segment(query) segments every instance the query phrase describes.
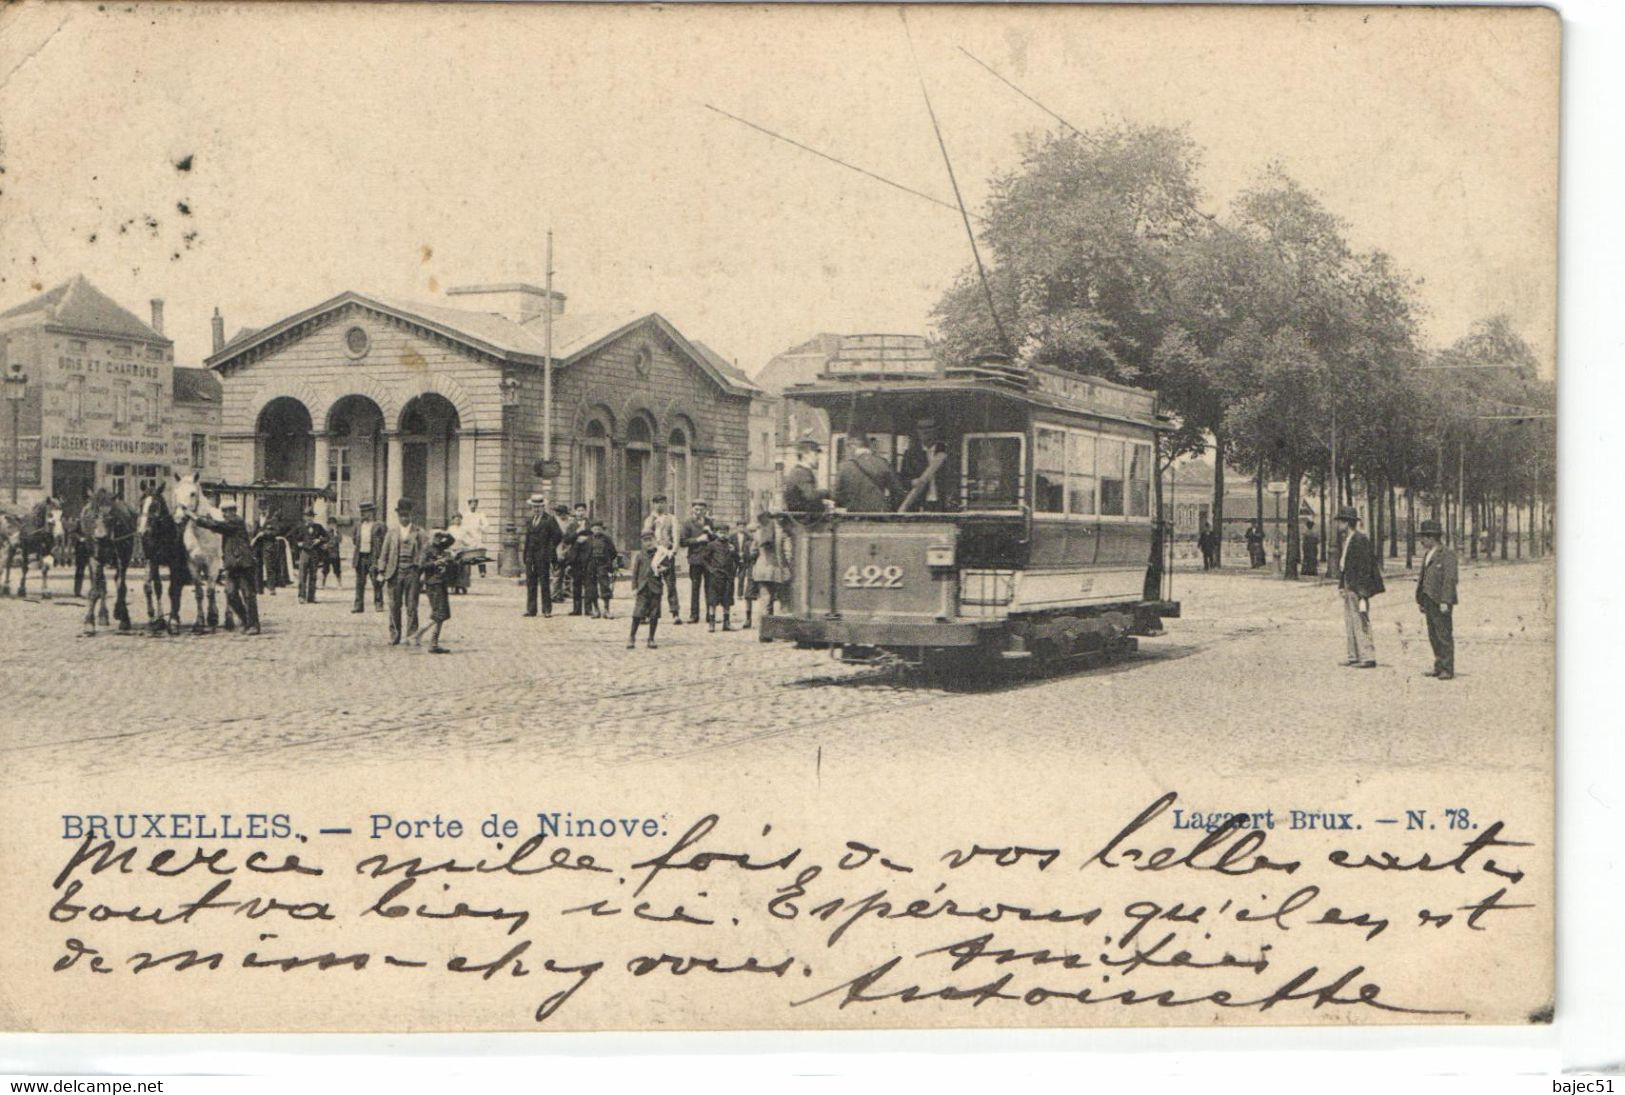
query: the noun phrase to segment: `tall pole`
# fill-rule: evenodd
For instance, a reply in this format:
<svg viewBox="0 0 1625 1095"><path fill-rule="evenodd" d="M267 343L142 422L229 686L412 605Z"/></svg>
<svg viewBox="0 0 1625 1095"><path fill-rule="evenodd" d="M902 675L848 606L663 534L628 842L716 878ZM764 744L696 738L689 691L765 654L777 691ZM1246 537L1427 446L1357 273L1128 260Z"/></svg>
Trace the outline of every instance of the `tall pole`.
<svg viewBox="0 0 1625 1095"><path fill-rule="evenodd" d="M1333 403L1331 419L1331 442L1330 447L1332 488L1333 487L1331 511L1334 516L1341 506L1341 486L1338 474L1337 445L1337 424L1336 407ZM1323 522L1327 514L1322 514Z"/></svg>
<svg viewBox="0 0 1625 1095"><path fill-rule="evenodd" d="M544 338L543 444L543 460L549 460L552 456L553 412L552 408L553 326L554 301L552 284L553 274L553 232L549 228L546 234Z"/></svg>
<svg viewBox="0 0 1625 1095"><path fill-rule="evenodd" d="M20 400L12 398L12 453L10 495L10 501L15 506L18 501L18 482L20 475Z"/></svg>

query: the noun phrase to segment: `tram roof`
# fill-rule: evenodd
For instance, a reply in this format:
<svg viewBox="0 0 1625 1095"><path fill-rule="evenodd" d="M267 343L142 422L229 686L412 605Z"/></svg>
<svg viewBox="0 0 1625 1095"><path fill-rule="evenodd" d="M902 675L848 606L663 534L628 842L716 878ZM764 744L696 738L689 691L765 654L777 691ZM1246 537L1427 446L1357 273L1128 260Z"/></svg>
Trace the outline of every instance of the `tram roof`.
<svg viewBox="0 0 1625 1095"><path fill-rule="evenodd" d="M834 411L858 394L866 397L970 396L1000 398L1032 408L1129 423L1152 429L1168 429L1168 420L1158 412L1155 392L1084 375L1040 367L1027 367L1019 369L979 370L948 370L935 376L868 376L864 377L824 376L812 382L786 388L782 395Z"/></svg>

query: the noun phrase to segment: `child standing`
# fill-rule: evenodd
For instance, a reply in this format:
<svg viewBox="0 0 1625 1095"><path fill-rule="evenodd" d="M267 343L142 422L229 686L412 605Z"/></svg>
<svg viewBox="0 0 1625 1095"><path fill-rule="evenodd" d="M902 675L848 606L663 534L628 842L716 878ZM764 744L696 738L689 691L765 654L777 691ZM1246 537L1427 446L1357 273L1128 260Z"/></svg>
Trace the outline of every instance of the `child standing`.
<svg viewBox="0 0 1625 1095"><path fill-rule="evenodd" d="M704 553L707 611L707 622L712 633L716 630L716 608L722 608L723 631L732 631L730 615L734 597L734 586L739 567L738 552L725 522L715 525L715 537L705 546Z"/></svg>
<svg viewBox="0 0 1625 1095"><path fill-rule="evenodd" d="M634 598L633 614L627 649L634 649L640 623L646 620L648 624L647 648L656 649L655 635L660 616L660 609L663 581L659 568L654 565L655 535L652 528L642 533L640 550L635 554L632 563L631 581Z"/></svg>
<svg viewBox="0 0 1625 1095"><path fill-rule="evenodd" d="M588 546L589 566L589 582L588 599L594 616L605 619L611 618L610 610L616 574L619 568L619 559L616 547L602 521L592 521Z"/></svg>
<svg viewBox="0 0 1625 1095"><path fill-rule="evenodd" d="M586 614L586 607L593 603L589 582L591 571L591 529L583 522L575 531L564 547L564 568L568 575L572 602L571 616L580 616Z"/></svg>
<svg viewBox="0 0 1625 1095"><path fill-rule="evenodd" d="M431 541L428 556L418 565L430 607L430 654L444 654L449 652L439 641L443 624L451 617L447 583L452 582L456 563L452 550L455 539L448 531L435 532ZM413 637L413 645L420 645L422 632Z"/></svg>
<svg viewBox="0 0 1625 1095"><path fill-rule="evenodd" d="M748 526L735 536L738 549L738 565L737 594L744 601L745 615L743 629L751 629L753 625L753 604L759 593L754 574L759 555L758 532L760 517L758 522Z"/></svg>

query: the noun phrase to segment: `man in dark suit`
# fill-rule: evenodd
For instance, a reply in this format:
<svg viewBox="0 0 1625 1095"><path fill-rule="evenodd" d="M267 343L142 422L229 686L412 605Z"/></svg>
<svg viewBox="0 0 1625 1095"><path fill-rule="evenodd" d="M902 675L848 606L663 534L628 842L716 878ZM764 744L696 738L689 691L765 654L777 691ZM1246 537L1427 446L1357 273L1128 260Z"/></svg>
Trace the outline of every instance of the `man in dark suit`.
<svg viewBox="0 0 1625 1095"><path fill-rule="evenodd" d="M821 447L818 441L810 433L803 435L796 445L796 462L786 475L783 491L785 510L796 513L817 514L823 513L825 500L829 497L829 492L817 485L816 471Z"/></svg>
<svg viewBox="0 0 1625 1095"><path fill-rule="evenodd" d="M329 546L329 535L327 527L317 520L314 508L308 505L304 512L305 522L301 529L299 544L301 552L299 570L300 585L299 600L305 603L316 603L317 577L324 565Z"/></svg>
<svg viewBox="0 0 1625 1095"><path fill-rule="evenodd" d="M545 495L533 494L529 499L530 513L525 526L523 552L527 591L525 617L537 617L539 590L542 616L546 618L552 615L552 586L550 580L551 569L555 562L554 556L562 536L562 531L556 519L547 509Z"/></svg>
<svg viewBox="0 0 1625 1095"><path fill-rule="evenodd" d="M705 587L706 573L705 560L708 546L715 534L708 513L708 504L703 500L695 500L691 505L691 517L683 522L679 538L679 546L685 548L690 582L690 609L688 623L693 624L698 622L702 591Z"/></svg>
<svg viewBox="0 0 1625 1095"><path fill-rule="evenodd" d="M1442 531L1439 521L1429 519L1422 522L1418 532L1424 549L1416 592L1416 601L1425 617L1434 657L1434 667L1422 675L1442 680L1452 680L1454 675L1453 607L1457 602L1457 584L1458 562L1453 551L1441 543Z"/></svg>
<svg viewBox="0 0 1625 1095"><path fill-rule="evenodd" d="M376 505L368 500L359 504L360 516L352 532L352 566L355 591L352 613L364 613L367 589L374 562L378 557L387 531L384 525L375 519ZM375 587L375 608L382 610L381 587Z"/></svg>
<svg viewBox="0 0 1625 1095"><path fill-rule="evenodd" d="M861 433L849 436L849 453L837 469L834 497L837 508L853 512L894 512L904 495L904 486L888 461L872 451L867 436Z"/></svg>
<svg viewBox="0 0 1625 1095"><path fill-rule="evenodd" d="M413 522L413 502L403 498L396 503L398 525L389 529L384 537L377 562L379 576L386 582L389 592L389 629L391 646L398 644L402 637L402 616L404 607L406 616L406 637L411 638L418 631L418 602L420 587L419 565L427 554L428 539L424 530Z"/></svg>
<svg viewBox="0 0 1625 1095"><path fill-rule="evenodd" d="M194 518L198 524L220 534L222 539L222 568L226 583L227 607L243 621L243 635L256 636L261 633L257 606L256 559L246 523L238 512L237 501L228 497L219 503L220 516L216 519L200 512Z"/></svg>
<svg viewBox="0 0 1625 1095"><path fill-rule="evenodd" d="M1348 656L1343 664L1350 667L1371 668L1376 666L1374 643L1369 618L1369 598L1385 591L1385 587L1370 538L1360 530L1358 513L1351 505L1340 508L1336 519L1346 530L1339 566L1339 589L1343 597Z"/></svg>

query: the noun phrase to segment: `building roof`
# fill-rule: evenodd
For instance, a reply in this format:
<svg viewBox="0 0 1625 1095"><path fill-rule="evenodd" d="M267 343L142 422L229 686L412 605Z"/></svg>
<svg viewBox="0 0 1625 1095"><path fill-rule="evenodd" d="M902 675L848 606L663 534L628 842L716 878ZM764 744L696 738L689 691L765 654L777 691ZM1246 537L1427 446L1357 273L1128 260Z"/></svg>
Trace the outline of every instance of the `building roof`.
<svg viewBox="0 0 1625 1095"><path fill-rule="evenodd" d="M764 391L755 383L741 370L729 362L709 346L696 340L691 340L692 346L699 351L709 365L724 376L737 387L758 393Z"/></svg>
<svg viewBox="0 0 1625 1095"><path fill-rule="evenodd" d="M374 296L348 291L318 305L257 330L241 332L205 362L212 369L218 369L238 355L316 316L353 303L407 322L418 323L477 350L521 363L541 365L545 360L544 317L538 316L522 323L500 314ZM556 365L567 366L646 321L654 323L728 394L749 395L759 389L712 350L703 351L657 313L628 311L619 313L560 315L553 318L552 356Z"/></svg>
<svg viewBox="0 0 1625 1095"><path fill-rule="evenodd" d="M789 387L814 381L822 372L829 358L839 352L843 335L829 333L819 333L806 342L774 356L755 373L756 383L769 392L780 393Z"/></svg>
<svg viewBox="0 0 1625 1095"><path fill-rule="evenodd" d="M210 369L176 366L173 370L172 389L173 399L178 402L212 404L219 405L222 401L222 386L219 379Z"/></svg>
<svg viewBox="0 0 1625 1095"><path fill-rule="evenodd" d="M89 335L139 341L168 346L172 342L94 286L82 274L77 276L35 297L0 314L0 320L24 320L39 317L46 325Z"/></svg>

